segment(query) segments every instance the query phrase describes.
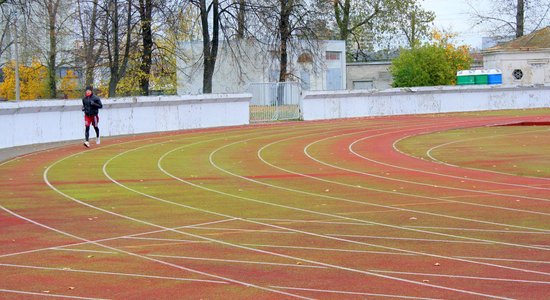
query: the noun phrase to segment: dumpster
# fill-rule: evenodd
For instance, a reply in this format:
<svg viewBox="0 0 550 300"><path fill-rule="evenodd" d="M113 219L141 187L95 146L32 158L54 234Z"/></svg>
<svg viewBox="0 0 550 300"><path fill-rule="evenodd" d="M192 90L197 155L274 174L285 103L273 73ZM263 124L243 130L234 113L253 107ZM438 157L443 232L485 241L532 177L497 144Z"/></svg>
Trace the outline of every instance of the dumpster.
<svg viewBox="0 0 550 300"><path fill-rule="evenodd" d="M463 70L457 72L457 85L471 85L475 84L474 72L470 70Z"/></svg>
<svg viewBox="0 0 550 300"><path fill-rule="evenodd" d="M488 71L488 84L502 84L502 74L501 70L497 69L491 69L489 70Z"/></svg>

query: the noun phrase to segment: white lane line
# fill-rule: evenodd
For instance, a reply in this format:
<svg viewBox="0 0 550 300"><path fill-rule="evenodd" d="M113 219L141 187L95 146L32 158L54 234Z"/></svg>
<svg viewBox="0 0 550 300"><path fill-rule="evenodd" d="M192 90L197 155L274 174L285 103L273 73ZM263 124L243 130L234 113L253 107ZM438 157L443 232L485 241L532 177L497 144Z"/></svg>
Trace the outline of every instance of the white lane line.
<svg viewBox="0 0 550 300"><path fill-rule="evenodd" d="M308 151L310 147L320 142L336 138L341 136L334 136L309 143L304 149L304 153L311 159L323 165L336 169L365 176L392 181L415 185L424 186L437 189L445 189L473 193L512 198L516 199L518 198L542 201L550 201L549 199L519 195L492 192L485 190L477 190L439 185L389 177L342 167L325 162L312 156ZM546 215L550 216L550 213L539 212L530 210L516 209L507 207L492 205L470 202L464 202L447 198L424 196L396 191L383 190L356 186L356 188L386 193L413 197L425 199L439 200L444 202L483 207L513 211L534 214ZM354 151L353 148L356 143L379 136L389 134L384 132L383 134L373 135L362 138L355 141L348 146L349 151L356 156L368 161L377 162ZM325 181L346 186L348 185L340 182L323 179L322 181ZM349 135L349 133L341 135Z"/></svg>
<svg viewBox="0 0 550 300"><path fill-rule="evenodd" d="M408 168L391 164L375 161L380 164L400 169L418 172L428 174L457 179L466 181L470 181L488 183L501 185L514 187L518 187L536 190L550 190L550 186L549 188L544 187L547 183L537 183L537 186L533 185L529 185L517 184L502 182L497 182L488 180L478 179L467 177L463 177L447 174L427 171L418 169ZM394 142L393 145L394 150L404 155L418 159L418 157L413 156L400 150L396 145L403 140L414 136L410 135L399 139ZM489 171L487 170L480 170L459 166L449 165L460 169L469 169L477 171ZM549 180L541 177L536 177L522 176L528 178L536 180ZM510 174L502 173L503 175L512 176L518 176L514 174ZM438 163L445 164L445 163L434 160L434 163Z"/></svg>
<svg viewBox="0 0 550 300"><path fill-rule="evenodd" d="M102 254L118 254L117 252L107 251L90 250L84 249L74 249L55 247L51 247L53 248L47 248L47 250L63 251L74 252L97 253Z"/></svg>
<svg viewBox="0 0 550 300"><path fill-rule="evenodd" d="M368 223L391 228L418 232L473 241L486 242L503 245L526 248L549 251L549 249L527 245L473 238L423 230L364 220L310 210L292 207L268 202L223 192L212 189L186 181L165 171L165 173L175 179L204 190L253 202L260 203L272 206L285 208L297 211L310 213L318 215L326 216L360 222ZM222 149L244 141L240 141L228 144L212 151L210 155L210 162L212 166L225 173L244 180L254 182L258 184L296 193L323 198L379 207L390 208L392 209L450 218L491 224L506 227L518 227L524 229L529 229L543 231L550 231L542 229L525 227L514 225L504 224L445 215L412 210L403 208L389 207L389 206L345 199L346 198L336 197L303 191L279 186L248 178L231 172L216 165L213 160L213 155ZM273 165L263 160L260 154L262 150L275 142L262 147L258 152L259 158L265 163L275 168L294 174L306 177L311 177L309 175L293 172ZM165 156L180 149L177 148L163 155ZM324 181L326 180L313 177L312 178Z"/></svg>
<svg viewBox="0 0 550 300"><path fill-rule="evenodd" d="M142 240L153 241L168 241L178 243L186 243L184 244L191 243L211 243L208 241L203 241L189 240L179 239L159 238L155 238L137 237L122 237L122 239Z"/></svg>
<svg viewBox="0 0 550 300"><path fill-rule="evenodd" d="M463 191L509 197L530 199L531 200L550 201L549 199L531 197L520 195L512 195L508 194L485 191L466 189L450 187L446 186L429 184L399 179L367 173L339 167L315 159L307 153L307 148L316 143L326 140L336 138L332 137L326 138L312 143L307 146L304 151L310 158L318 162L337 169L346 170L351 172L369 176L413 184L421 185L438 188L444 188ZM396 168L412 171L422 172L419 170L401 167L394 165L385 163L368 158L357 153L353 150L353 146L357 143L364 140L388 134L387 132L379 134L368 136L355 141L351 144L350 144L348 148L351 153L365 160L379 164ZM444 198L436 198L445 201L450 201L472 205L487 206L475 203L456 201ZM495 184L510 185L505 183L495 182L490 181L476 180L478 181ZM448 175L449 177L458 178L462 180L466 180L470 178L459 177ZM427 172L423 172L426 173L443 176L444 174ZM544 213L529 211L525 210L525 212L544 214ZM532 186L522 185L514 185L529 188ZM504 207L494 206L494 208L509 209ZM336 137L353 134L355 133L348 133ZM403 132L411 129L401 130L396 132ZM396 133L394 132L388 132L391 133ZM389 193L393 192L387 191Z"/></svg>
<svg viewBox="0 0 550 300"><path fill-rule="evenodd" d="M411 282L411 283L434 287L440 289L450 290L465 293L477 295L480 295L488 297L492 297L503 298L501 297L490 295L481 295L483 294L473 292L455 289L446 287L438 286L423 283L413 282L415 281ZM114 182L115 182L107 173L105 170L106 166L108 162L104 165L103 170L104 168L104 174ZM390 276L380 276L382 277L396 280L397 279ZM366 273L363 271L350 269L348 269L356 272L358 271L362 273ZM162 159L162 157L157 164L161 169L163 168L159 165ZM166 200L156 197L157 200L162 201L162 200L166 201ZM131 218L127 216L120 215L121 217L126 218ZM84 203L81 204L92 207L91 205ZM342 268L344 268L340 266L334 266L332 267ZM112 212L104 210L107 213L111 213L112 215ZM151 198L156 198L150 195L147 195ZM225 243L222 241L216 241L219 243ZM94 208L101 210L101 208L97 207ZM321 264L323 263L315 262L311 262L313 263L317 263ZM141 220L134 219L132 220L139 221ZM181 232L183 233L181 234L189 234L187 233ZM254 250L258 251L257 249L252 249L250 250ZM209 239L205 237L201 238L207 239ZM140 193L140 192L135 191L135 192ZM147 194L145 194L141 193L141 194L145 195ZM304 261L308 261L303 259L302 259ZM111 160L113 159L112 157ZM50 166L51 167L54 165ZM143 222L145 221L140 221ZM215 241L217 240L212 240Z"/></svg>
<svg viewBox="0 0 550 300"><path fill-rule="evenodd" d="M261 286L237 280L230 278L209 273L185 267L149 257L144 256L131 252L90 241L56 229L18 215L17 216L33 223L46 228L75 238L82 241L86 241L93 244L113 250L117 250L123 253L136 257L155 262L179 269L231 282L240 285L248 287L253 287L265 291L281 294L292 297L307 299L309 298L287 293ZM77 155L80 153L76 153L57 161L44 170L43 176L44 182L53 190L64 197L72 201L87 207L140 224L147 225L152 227L169 231L188 235L196 238L210 240L207 238L186 233L149 222L148 222L110 211L84 202L64 193L51 184L51 183L48 179L48 171L57 164L67 159ZM3 209L14 215L17 215L1 206L0 207ZM106 163L103 167L103 170L106 175L105 170Z"/></svg>
<svg viewBox="0 0 550 300"><path fill-rule="evenodd" d="M384 270L369 270L369 271L381 273L393 274L412 275L419 276L442 277L450 278L471 279L475 280L498 281L512 282L523 283L546 284L550 284L550 281L540 281L526 280L506 278L483 277L469 276L458 275L444 274L420 273L412 272L404 272Z"/></svg>
<svg viewBox="0 0 550 300"><path fill-rule="evenodd" d="M525 231L503 230L499 230L472 228L465 228L447 227L443 227L421 226L406 226L404 227L417 228L429 229L438 230L448 230L465 231L486 232L504 233L508 233L531 234L544 234L542 235L550 234L550 232L543 232Z"/></svg>
<svg viewBox="0 0 550 300"><path fill-rule="evenodd" d="M9 293L18 294L29 295L47 297L63 298L72 299L77 299L98 300L106 300L109 298L94 298L82 297L65 295L57 294L43 293L35 292L31 292L18 290L0 289L0 293Z"/></svg>
<svg viewBox="0 0 550 300"><path fill-rule="evenodd" d="M362 235L340 234L325 234L329 236L348 237L362 238L373 239L396 240L410 241L429 242L449 243L472 244L482 244L491 245L494 243L486 242L471 241L449 240L432 239L412 238L404 238L396 237L382 236Z"/></svg>
<svg viewBox="0 0 550 300"><path fill-rule="evenodd" d="M89 242L83 241L85 242L72 243L68 244L49 247L30 250L0 255L0 258L19 255L26 254L50 250L62 250L71 251L70 249L64 249L64 248L90 244ZM117 240L125 238L134 237L165 232L169 230L163 230L158 230L150 231L134 234L94 240L91 242L103 242ZM202 224L187 225L179 227L173 228L171 229L192 228L198 226L213 224L218 223L232 221L236 219L232 218L231 219L227 219L210 222L200 223ZM73 249L72 251L89 251L86 250ZM199 242L204 242L202 241L196 241ZM92 251L96 250L89 250Z"/></svg>
<svg viewBox="0 0 550 300"><path fill-rule="evenodd" d="M383 226L394 227L400 229L407 229L402 227L356 219L314 211L277 204L241 196L235 195L212 189L191 182L178 177L164 170L161 165L163 159L170 154L188 146L181 146L165 153L158 161L158 165L159 169L169 176L177 180L192 186L215 193L253 202L272 206L285 208L297 211L310 213L335 218L345 219L360 222L379 224ZM469 263L489 266L499 268L510 269L523 272L550 275L550 273L541 272L537 271L517 268L481 262L434 254L390 247L373 244L323 235L283 227L270 224L263 224L276 228L284 229L309 235L351 243L364 245L386 249L427 256L460 261ZM215 165L212 160L212 155L217 151L223 148L236 143L235 142L214 150L210 155L211 164L222 171L238 177L243 177L238 175L234 174ZM410 229L409 230L446 236L457 237L455 236L418 230ZM135 191L137 193L162 201L167 201L167 200ZM476 239L457 236L460 238L474 240L480 240ZM307 193L320 197L324 196L319 194ZM296 191L288 188L278 187L287 190ZM174 205L187 206L172 202ZM200 209L189 207L192 209L204 211ZM529 246L519 245L522 247L527 247ZM131 190L130 188L126 187L127 189ZM216 214L220 213L210 212ZM487 241L497 243L499 242Z"/></svg>
<svg viewBox="0 0 550 300"><path fill-rule="evenodd" d="M0 263L0 266L8 267L21 268L42 270L55 271L67 272L82 273L98 275L112 275L119 276L141 278L154 279L173 280L178 281L199 282L204 283L225 284L229 284L225 281L208 280L200 279L189 278L173 277L161 276L127 273L116 272L96 271L79 269L67 268L42 267L26 265L9 264Z"/></svg>
<svg viewBox="0 0 550 300"><path fill-rule="evenodd" d="M298 193L335 200L337 200L364 205L384 208L394 210L404 211L436 216L446 218L455 219L499 226L535 230L537 231L550 232L550 230L514 225L498 223L474 219L460 217L422 211L415 210L399 207L352 200L339 197L335 197L298 190L283 187L244 177L226 170L214 164L212 159L213 153L237 143L235 142L215 150L211 153L210 158L211 163L220 170L235 177L236 177L263 185ZM461 204L467 204L462 202L442 199L433 197L414 195L398 192L393 192L371 188L358 187L357 185L346 184L292 171L272 164L263 159L261 153L267 148L277 143L297 138L295 136L268 144L259 149L257 153L260 160L266 164L276 169L292 174L319 181L331 183L354 188L359 188L387 194L391 194L408 197L423 198L434 200L440 200L448 202L453 202ZM304 150L304 153L313 160L318 161L307 153L307 148L314 143L310 143ZM331 138L330 137L316 141L315 143ZM327 165L324 163L319 161L319 163ZM339 168L343 170L348 170L343 168Z"/></svg>
<svg viewBox="0 0 550 300"><path fill-rule="evenodd" d="M211 157L211 164L220 170L235 177L245 180L254 182L263 185L279 189L317 197L359 204L362 205L372 206L395 210L410 212L435 216L446 218L500 226L526 229L544 232L550 232L550 230L523 226L499 223L460 217L410 209L373 203L360 201L314 193L279 186L256 180L250 179L228 171L214 164ZM288 170L272 164L264 160L261 156L262 151L272 144L268 144L260 149L258 153L259 158L266 164L272 167L288 173L325 182L333 183L346 186L357 187L356 185L350 185L332 181ZM367 188L371 190L383 193L397 194L401 196L412 197L432 198L437 200L441 199L430 197L405 194L397 192L389 192L382 190ZM480 239L445 234L419 230L418 232L421 232L464 239L476 240L480 240ZM396 226L392 225L368 221L361 221L377 225L402 229L414 230L413 228ZM525 245L501 242L495 241L481 240L482 241L497 243L511 246L532 248L531 246ZM216 152L225 147L224 146L211 153L211 156ZM547 250L542 248L535 248L541 250ZM453 201L456 202L461 203L463 202ZM336 215L330 215L334 217ZM230 146L231 144L225 145ZM325 215L329 214L321 214ZM354 220L358 219L350 219Z"/></svg>
<svg viewBox="0 0 550 300"><path fill-rule="evenodd" d="M433 288L440 289L473 295L495 298L506 299L508 298L480 293L471 291L436 285L420 282L406 280L390 276L368 272L361 270L335 265L325 263L291 256L247 247L205 237L196 236L185 232L181 232L182 234L194 236L225 245L249 250L281 257L288 258L310 263L358 273L363 274L376 276L388 279L400 281ZM175 205L189 208L193 210L206 212L218 215L224 215L219 213L208 211L177 203L170 201L134 190L114 180L106 171L106 167L111 161L117 157L137 149L144 148L145 146L121 153L107 161L103 166L103 171L106 177L110 179L114 183L126 189L161 202L171 203ZM160 170L169 176L179 181L185 182L193 186L201 187L200 186L189 182L174 176L163 169L161 164L164 157L182 148L190 146L189 144L185 146L176 148L166 153L157 160L157 165ZM286 229L283 227L266 224L262 224L273 228ZM323 236L329 238L339 240L339 238ZM317 236L316 234L310 233L306 233L307 234ZM293 230L292 231L305 233L306 232ZM243 221L254 222L252 221L243 219ZM130 217L120 215L124 218L128 218ZM347 242L358 243L354 241L349 241ZM256 222L254 223L261 224L260 222ZM220 191L216 191L217 193L221 193ZM480 264L478 261L474 263ZM198 144L199 142L190 145ZM257 201L262 202L264 201L254 200ZM231 195L229 195L235 197L237 196Z"/></svg>
<svg viewBox="0 0 550 300"><path fill-rule="evenodd" d="M378 254L389 255L412 256L416 256L416 254L407 253L399 252L375 251L367 250L356 250L348 249L326 248L313 247L297 246L277 245L261 244L243 244L247 246L258 247L265 247L274 248L293 249L306 250L329 251L340 252L361 253L365 253Z"/></svg>
<svg viewBox="0 0 550 300"><path fill-rule="evenodd" d="M130 256L135 257L154 262L167 266L177 268L175 269L185 270L190 272L195 273L228 281L235 283L236 281L232 279L227 278L227 279L222 276L215 275L174 264L153 258L130 252L120 249L115 248L110 246L91 241L81 237L60 230L38 222L18 214L0 205L0 209L1 209L14 216L21 219L38 226L78 240L87 242L95 245L101 247L122 253L126 254ZM276 293L281 293L280 291L274 290L268 289L270 288L261 287L261 289L272 291ZM59 191L60 194L71 199L75 199L69 196ZM247 286L255 286L250 284L245 284L237 281L237 283ZM290 294L285 294L292 297L296 295ZM46 169L44 177L46 175L48 169ZM46 182L49 184L46 177L45 178ZM56 188L52 186L53 190ZM76 199L72 201L79 201ZM296 296L302 298L304 297ZM100 208L96 208L100 210Z"/></svg>
<svg viewBox="0 0 550 300"><path fill-rule="evenodd" d="M457 257L462 258L478 260L486 260L495 261L514 262L531 263L542 264L550 264L550 261L530 260L513 259L507 258L499 258L479 257L461 256L457 256Z"/></svg>
<svg viewBox="0 0 550 300"><path fill-rule="evenodd" d="M347 252L379 254L386 255L418 256L416 254L392 252L361 250L338 249L332 248L320 248L312 247L292 246L280 245L258 244L244 244L246 245L256 247L284 248L291 249L309 250L324 251ZM550 264L550 261L526 260L513 259L480 257L460 256L455 256L453 257L462 259L487 260L495 261L514 262L535 263L540 264ZM550 273L546 273L543 275L550 275Z"/></svg>
<svg viewBox="0 0 550 300"><path fill-rule="evenodd" d="M427 229L440 230L463 231L488 232L502 233L521 234L540 234L545 235L550 234L550 232L523 231L511 230L501 230L491 229L471 228L445 227L423 226L404 226L402 227L411 228ZM369 224L354 222L322 221L324 220L304 220L294 219L272 218L248 218L246 219L261 221L271 221L285 223L307 223L330 224L346 225L357 226L376 226L373 224Z"/></svg>
<svg viewBox="0 0 550 300"><path fill-rule="evenodd" d="M254 264L266 265L281 266L289 267L308 268L313 268L328 269L324 266L312 265L295 264L281 263L274 263L266 262L250 261L236 260L224 259L220 259L200 257L179 256L167 255L159 255L151 254L147 256L166 258L185 259L189 260L210 261L214 261L228 263Z"/></svg>
<svg viewBox="0 0 550 300"><path fill-rule="evenodd" d="M442 161L432 156L431 153L433 150L453 144L466 141L467 141L484 139L488 137L481 137L477 138L473 138L454 141L438 145L431 148L426 152L426 155L435 162L445 165L460 168L468 169L482 172L486 172L505 175L510 176L518 176L520 175L503 172L485 169L482 169L470 167L465 167L452 164ZM533 179L550 180L550 178L529 176L520 176L523 177ZM514 133L489 136L491 137L512 135L525 134L522 132L518 133ZM539 130L527 131L529 132L550 131L549 129L545 129ZM550 188L538 188L541 189L547 190Z"/></svg>
<svg viewBox="0 0 550 300"><path fill-rule="evenodd" d="M199 227L201 228L196 228L194 229L207 230L211 230L216 231L214 230L225 231L243 232L258 233L268 233L287 234L296 234L293 232L289 232L285 230L275 230L249 229L229 228L221 228L203 227Z"/></svg>
<svg viewBox="0 0 550 300"><path fill-rule="evenodd" d="M281 222L288 223L286 222L297 223L309 223L330 224L347 225L362 226L373 226L373 224L369 224L353 222L330 221L316 220L307 220L291 219L269 218L246 218L250 220L265 221L270 221Z"/></svg>
<svg viewBox="0 0 550 300"><path fill-rule="evenodd" d="M322 293L328 293L348 295L356 295L367 296L380 297L393 298L406 299L427 300L442 300L439 298L431 298L417 297L402 295L379 294L377 293L355 292L336 290L316 289L296 287L276 286L272 286L270 287L288 290L293 290L306 291Z"/></svg>

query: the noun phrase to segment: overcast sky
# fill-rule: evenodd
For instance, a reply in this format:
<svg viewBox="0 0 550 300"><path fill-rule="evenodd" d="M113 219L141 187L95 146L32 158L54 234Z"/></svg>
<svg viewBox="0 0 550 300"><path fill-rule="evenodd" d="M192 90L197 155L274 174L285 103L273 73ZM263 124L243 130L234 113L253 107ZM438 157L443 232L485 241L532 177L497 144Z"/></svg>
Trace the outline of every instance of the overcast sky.
<svg viewBox="0 0 550 300"><path fill-rule="evenodd" d="M449 30L458 34L456 41L460 44L468 44L475 48L481 48L482 37L486 36L486 35L481 28L472 28L472 22L469 13L469 7L465 0L424 0L420 2L426 10L434 11L436 15L435 24L436 28ZM478 8L486 7L490 0L481 0L471 1L470 2L475 3Z"/></svg>

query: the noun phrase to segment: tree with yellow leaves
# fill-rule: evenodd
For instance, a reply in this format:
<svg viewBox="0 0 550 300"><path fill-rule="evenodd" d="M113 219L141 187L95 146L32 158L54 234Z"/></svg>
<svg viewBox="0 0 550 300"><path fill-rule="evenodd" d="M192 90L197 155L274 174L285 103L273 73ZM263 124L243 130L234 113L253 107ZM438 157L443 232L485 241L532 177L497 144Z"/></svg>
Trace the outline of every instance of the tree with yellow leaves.
<svg viewBox="0 0 550 300"><path fill-rule="evenodd" d="M453 79L451 84L456 84L456 79L455 75L457 71L469 69L473 60L470 54L470 50L469 46L465 45L461 45L457 46L452 43L453 39L457 36L453 33L447 33L441 32L434 30L432 33L433 44L445 49L445 53L447 60L450 64L453 71Z"/></svg>
<svg viewBox="0 0 550 300"><path fill-rule="evenodd" d="M72 70L68 70L66 75L62 78L61 83L61 90L62 92L65 96L65 98L72 99L76 99L80 97L81 93L78 82L78 77Z"/></svg>
<svg viewBox="0 0 550 300"><path fill-rule="evenodd" d="M464 45L460 46L455 46L452 42L453 34L445 34L435 31L432 34L432 41L416 47L401 51L400 56L392 62L391 71L394 79L393 84L394 87L428 86L445 85L454 85L456 82L456 71L467 69L471 66L472 58L469 53L469 47Z"/></svg>
<svg viewBox="0 0 550 300"><path fill-rule="evenodd" d="M33 60L30 66L19 65L20 89L20 100L31 100L42 99L46 97L48 91L47 78L47 68L41 64L37 60ZM2 70L4 74L4 82L0 83L0 98L3 98L11 100L15 99L15 61L11 61L6 63Z"/></svg>

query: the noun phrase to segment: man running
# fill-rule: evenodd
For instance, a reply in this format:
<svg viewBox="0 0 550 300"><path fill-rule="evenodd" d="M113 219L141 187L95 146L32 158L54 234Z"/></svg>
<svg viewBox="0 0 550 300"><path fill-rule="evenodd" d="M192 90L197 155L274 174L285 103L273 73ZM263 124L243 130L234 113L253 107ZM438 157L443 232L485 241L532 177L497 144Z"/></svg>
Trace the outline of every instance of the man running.
<svg viewBox="0 0 550 300"><path fill-rule="evenodd" d="M98 110L103 107L100 98L93 94L93 88L90 86L86 86L85 96L82 100L82 110L85 114L84 118L85 124L85 137L84 146L88 148L90 147L89 138L89 134L90 124L94 127L96 134L96 144L100 144L100 137L98 124L99 122Z"/></svg>

